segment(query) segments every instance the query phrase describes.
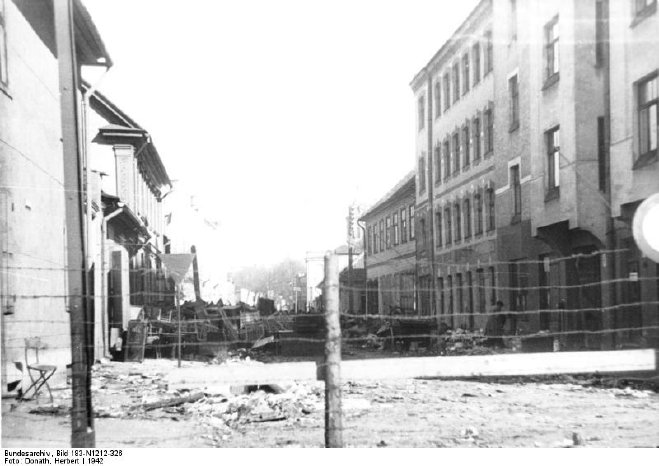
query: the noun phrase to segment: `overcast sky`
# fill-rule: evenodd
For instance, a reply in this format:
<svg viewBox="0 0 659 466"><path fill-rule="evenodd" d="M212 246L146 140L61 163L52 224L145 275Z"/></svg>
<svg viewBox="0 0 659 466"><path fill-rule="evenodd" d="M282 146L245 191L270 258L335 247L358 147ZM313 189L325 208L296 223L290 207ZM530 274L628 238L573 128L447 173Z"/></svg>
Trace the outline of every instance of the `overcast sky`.
<svg viewBox="0 0 659 466"><path fill-rule="evenodd" d="M306 250L330 250L345 241L347 207L354 199L367 206L381 197L414 166L414 101L409 83L476 5L476 0L325 1L301 0L85 0L115 64L99 85L99 89L150 132L171 177L193 187L206 210L222 224L218 240L227 243L227 264L271 263L287 256L303 258Z"/></svg>

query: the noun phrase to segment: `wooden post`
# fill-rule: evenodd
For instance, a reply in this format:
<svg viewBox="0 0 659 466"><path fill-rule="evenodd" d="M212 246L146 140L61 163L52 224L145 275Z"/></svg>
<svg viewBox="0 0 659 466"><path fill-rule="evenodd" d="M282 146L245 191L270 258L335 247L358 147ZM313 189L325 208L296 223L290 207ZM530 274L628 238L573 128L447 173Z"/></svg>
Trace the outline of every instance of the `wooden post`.
<svg viewBox="0 0 659 466"><path fill-rule="evenodd" d="M326 332L324 377L325 383L325 447L330 448L339 448L343 447L342 434L341 384L340 375L341 353L341 335L339 309L339 277L338 256L328 252L325 256L324 270L325 268L324 291Z"/></svg>
<svg viewBox="0 0 659 466"><path fill-rule="evenodd" d="M89 448L95 446L95 435L93 417L91 385L91 350L93 341L90 336L88 289L87 267L85 249L85 235L83 202L84 186L81 178L82 174L77 90L79 89L78 76L79 71L75 53L73 7L71 0L56 0L54 4L54 23L58 62L63 154L63 171L67 244L68 290L68 305L70 314L72 365L72 402L71 415L72 427L71 446L75 448Z"/></svg>
<svg viewBox="0 0 659 466"><path fill-rule="evenodd" d="M201 301L200 279L199 274L198 264L196 252L196 248L193 244L191 247L191 254L193 254L192 264L193 270L193 281L194 285L195 299L197 302Z"/></svg>
<svg viewBox="0 0 659 466"><path fill-rule="evenodd" d="M177 316L178 324L177 338L178 340L178 367L181 368L181 354L182 350L181 337L181 318L180 299L180 295L181 289L180 284L177 284L175 293L176 293L175 299L176 299Z"/></svg>

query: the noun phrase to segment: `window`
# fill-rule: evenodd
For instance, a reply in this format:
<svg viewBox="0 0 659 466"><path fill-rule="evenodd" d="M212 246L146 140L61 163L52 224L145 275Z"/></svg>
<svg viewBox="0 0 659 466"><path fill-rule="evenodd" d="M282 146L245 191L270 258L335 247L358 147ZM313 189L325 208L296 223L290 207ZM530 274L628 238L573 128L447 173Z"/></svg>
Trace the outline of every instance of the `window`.
<svg viewBox="0 0 659 466"><path fill-rule="evenodd" d="M445 298L444 281L442 277L439 277L438 280L439 296L440 300L439 307L439 312L442 316L445 312Z"/></svg>
<svg viewBox="0 0 659 466"><path fill-rule="evenodd" d="M437 145L434 150L434 174L435 182L436 184L441 182L441 145Z"/></svg>
<svg viewBox="0 0 659 466"><path fill-rule="evenodd" d="M518 164L510 167L510 176L513 199L513 221L519 221L519 216L521 216L521 209L522 211L521 202L522 202L521 193L520 168Z"/></svg>
<svg viewBox="0 0 659 466"><path fill-rule="evenodd" d="M456 131L453 135L453 174L456 175L460 172L460 141L459 132Z"/></svg>
<svg viewBox="0 0 659 466"><path fill-rule="evenodd" d="M595 51L596 65L599 66L603 66L605 59L605 46L606 36L605 31L607 19L605 14L604 5L604 0L596 0L596 7L595 39L596 43Z"/></svg>
<svg viewBox="0 0 659 466"><path fill-rule="evenodd" d="M425 249L427 242L427 234L425 218L421 217L419 221L420 228L422 236L421 239L421 247Z"/></svg>
<svg viewBox="0 0 659 466"><path fill-rule="evenodd" d="M418 100L418 130L420 131L424 128L425 112L425 101L424 96L420 96Z"/></svg>
<svg viewBox="0 0 659 466"><path fill-rule="evenodd" d="M462 233L461 222L462 224L461 208L459 202L458 202L454 204L455 220L455 242L459 242L462 238Z"/></svg>
<svg viewBox="0 0 659 466"><path fill-rule="evenodd" d="M4 0L0 0L0 86L7 85L8 81L7 58L6 35Z"/></svg>
<svg viewBox="0 0 659 466"><path fill-rule="evenodd" d="M487 191L488 213L487 230L491 231L495 229L495 194L493 188L489 188Z"/></svg>
<svg viewBox="0 0 659 466"><path fill-rule="evenodd" d="M386 249L390 249L392 244L391 241L391 217L387 216L385 220L385 237Z"/></svg>
<svg viewBox="0 0 659 466"><path fill-rule="evenodd" d="M425 157L425 153L422 153L421 157L418 161L418 173L419 193L425 192L426 186L426 178Z"/></svg>
<svg viewBox="0 0 659 466"><path fill-rule="evenodd" d="M384 219L381 219L379 223L379 250L384 252L385 248L385 234Z"/></svg>
<svg viewBox="0 0 659 466"><path fill-rule="evenodd" d="M436 242L436 246L437 248L442 247L443 240L442 229L442 215L441 211L435 213L435 222Z"/></svg>
<svg viewBox="0 0 659 466"><path fill-rule="evenodd" d="M399 213L395 212L392 217L393 237L393 244L397 246L400 242L400 238L399 221L398 214Z"/></svg>
<svg viewBox="0 0 659 466"><path fill-rule="evenodd" d="M517 74L509 79L508 83L509 93L510 109L509 107L510 130L511 132L519 127L519 98L518 79Z"/></svg>
<svg viewBox="0 0 659 466"><path fill-rule="evenodd" d="M470 69L469 54L465 53L462 58L463 76L463 94L465 94L469 91L470 83L469 85L470 77Z"/></svg>
<svg viewBox="0 0 659 466"><path fill-rule="evenodd" d="M496 302L496 277L495 268L493 267L489 267L490 281L490 302L493 306Z"/></svg>
<svg viewBox="0 0 659 466"><path fill-rule="evenodd" d="M438 118L441 114L441 87L440 82L436 82L434 86L434 98L435 114L435 118Z"/></svg>
<svg viewBox="0 0 659 466"><path fill-rule="evenodd" d="M485 33L485 40L486 46L484 60L484 75L486 75L493 70L493 48L492 33L493 32L489 31Z"/></svg>
<svg viewBox="0 0 659 466"><path fill-rule="evenodd" d="M485 313L486 303L486 295L485 276L484 269L480 268L476 270L477 278L478 300L478 313Z"/></svg>
<svg viewBox="0 0 659 466"><path fill-rule="evenodd" d="M373 254L377 254L379 250L379 243L378 226L377 221L373 226Z"/></svg>
<svg viewBox="0 0 659 466"><path fill-rule="evenodd" d="M556 17L545 26L545 78L548 80L556 76L559 71L559 40L558 21L558 17Z"/></svg>
<svg viewBox="0 0 659 466"><path fill-rule="evenodd" d="M400 208L401 228L401 242L406 244L407 240L407 234L408 236L407 227L408 227L407 222L407 208L402 208L401 210Z"/></svg>
<svg viewBox="0 0 659 466"><path fill-rule="evenodd" d="M451 211L449 207L444 208L444 215L446 223L446 244L449 245L452 243L452 218Z"/></svg>
<svg viewBox="0 0 659 466"><path fill-rule="evenodd" d="M458 273L456 276L456 282L457 296L455 310L455 314L462 314L464 301L463 298L463 286L462 273Z"/></svg>
<svg viewBox="0 0 659 466"><path fill-rule="evenodd" d="M470 164L470 128L468 122L463 128L463 150L464 154L463 161L463 168L468 168Z"/></svg>
<svg viewBox="0 0 659 466"><path fill-rule="evenodd" d="M471 204L469 199L465 199L463 203L464 207L464 235L465 239L470 238L472 233L471 220Z"/></svg>
<svg viewBox="0 0 659 466"><path fill-rule="evenodd" d="M479 161L481 157L481 126L479 117L475 117L473 120L473 151L474 153L473 158L474 162Z"/></svg>
<svg viewBox="0 0 659 466"><path fill-rule="evenodd" d="M447 288L449 293L449 297L447 309L447 314L453 314L453 308L454 296L453 283L452 276L449 275L447 278Z"/></svg>
<svg viewBox="0 0 659 466"><path fill-rule="evenodd" d="M448 138L447 138L444 143L444 178L445 180L449 178L450 174L450 143Z"/></svg>
<svg viewBox="0 0 659 466"><path fill-rule="evenodd" d="M459 63L457 62L453 64L453 103L457 102L460 97L460 82Z"/></svg>
<svg viewBox="0 0 659 466"><path fill-rule="evenodd" d="M656 155L657 149L659 114L659 77L656 72L654 75L639 82L638 85L638 110L639 132L639 153L640 157L651 155Z"/></svg>
<svg viewBox="0 0 659 466"><path fill-rule="evenodd" d="M547 188L550 193L558 190L560 183L560 131L558 127L546 132L547 146Z"/></svg>
<svg viewBox="0 0 659 466"><path fill-rule="evenodd" d="M487 154L491 153L493 150L493 112L491 107L490 107L484 111L484 122L485 126L484 128L485 132L484 137L484 145L485 143L484 153Z"/></svg>
<svg viewBox="0 0 659 466"><path fill-rule="evenodd" d="M479 83L481 70L480 69L480 43L476 42L472 47L473 72L473 84L474 86Z"/></svg>
<svg viewBox="0 0 659 466"><path fill-rule="evenodd" d="M409 236L410 240L414 240L415 238L415 208L412 204L409 208Z"/></svg>
<svg viewBox="0 0 659 466"><path fill-rule="evenodd" d="M367 254L370 255L373 253L373 246L372 227L368 225L367 232Z"/></svg>
<svg viewBox="0 0 659 466"><path fill-rule="evenodd" d="M450 73L446 72L443 77L444 95L444 111L448 110L450 106L450 79L449 74Z"/></svg>
<svg viewBox="0 0 659 466"><path fill-rule="evenodd" d="M509 27L510 39L511 42L517 40L517 4L516 0L510 0L510 23Z"/></svg>
<svg viewBox="0 0 659 466"><path fill-rule="evenodd" d="M476 234L479 235L483 233L483 201L482 196L479 191L474 197L476 222L475 221Z"/></svg>
<svg viewBox="0 0 659 466"><path fill-rule="evenodd" d="M598 187L601 192L606 192L607 188L607 159L606 134L605 121L604 117L597 117L598 157Z"/></svg>

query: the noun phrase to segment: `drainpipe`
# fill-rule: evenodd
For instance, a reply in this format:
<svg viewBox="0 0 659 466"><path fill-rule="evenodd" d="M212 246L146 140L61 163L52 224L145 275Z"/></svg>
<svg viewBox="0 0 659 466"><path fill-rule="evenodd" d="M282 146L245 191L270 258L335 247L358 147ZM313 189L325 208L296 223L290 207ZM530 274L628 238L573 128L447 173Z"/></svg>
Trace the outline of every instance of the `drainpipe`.
<svg viewBox="0 0 659 466"><path fill-rule="evenodd" d="M107 216L103 217L101 224L101 268L100 272L101 276L101 294L102 300L101 313L101 317L103 332L103 349L105 358L109 356L109 348L107 342L108 323L106 318L107 312L107 302L108 298L107 293L107 278L105 275L105 261L106 257L105 246L105 242L107 234L107 225L109 221L124 211L123 203L119 203L119 208Z"/></svg>
<svg viewBox="0 0 659 466"><path fill-rule="evenodd" d="M367 243L366 228L363 222L357 221L358 227L362 230L363 234L363 259L365 275L365 305L364 314L368 314L368 298L369 292L367 270Z"/></svg>
<svg viewBox="0 0 659 466"><path fill-rule="evenodd" d="M616 238L615 221L613 217L612 207L610 157L610 145L611 137L610 133L611 111L610 99L611 95L610 68L610 19L609 0L602 0L604 23L604 114L605 127L604 134L606 181L605 195L608 209L607 222L607 249L612 250L616 249ZM616 269L617 263L616 253L610 253L606 264L609 271L607 275L610 281L608 306L617 304L617 286L613 279L615 279L617 271ZM616 310L612 310L607 312L606 318L602 324L617 328ZM616 339L616 333L611 333L611 339L610 344L612 350L615 347ZM606 344L602 346L610 346Z"/></svg>

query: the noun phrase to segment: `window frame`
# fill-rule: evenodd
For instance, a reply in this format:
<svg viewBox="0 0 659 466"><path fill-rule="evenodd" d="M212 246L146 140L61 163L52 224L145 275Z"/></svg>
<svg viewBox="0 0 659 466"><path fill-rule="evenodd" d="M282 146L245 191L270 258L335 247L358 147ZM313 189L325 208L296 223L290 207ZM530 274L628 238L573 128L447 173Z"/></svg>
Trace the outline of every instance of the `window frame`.
<svg viewBox="0 0 659 466"><path fill-rule="evenodd" d="M493 39L492 30L489 30L484 33L486 47L485 45L484 64L484 72L483 77L487 76L493 69Z"/></svg>
<svg viewBox="0 0 659 466"><path fill-rule="evenodd" d="M425 95L422 94L418 99L417 104L418 129L418 132L422 131L425 127Z"/></svg>
<svg viewBox="0 0 659 466"><path fill-rule="evenodd" d="M435 220L436 242L436 248L440 248L443 247L442 220L442 212L440 208L435 214Z"/></svg>
<svg viewBox="0 0 659 466"><path fill-rule="evenodd" d="M418 176L419 190L419 194L425 193L426 189L426 172L425 153L422 153L418 160Z"/></svg>
<svg viewBox="0 0 659 466"><path fill-rule="evenodd" d="M379 251L381 252L385 250L386 243L385 242L385 232L384 219L380 219L379 224Z"/></svg>
<svg viewBox="0 0 659 466"><path fill-rule="evenodd" d="M453 101L452 103L454 104L460 100L461 91L460 82L460 64L459 66L460 60L454 62L452 66L452 73Z"/></svg>
<svg viewBox="0 0 659 466"><path fill-rule="evenodd" d="M484 157L490 156L494 149L494 124L493 109L491 105L484 110L483 114L484 124L483 128L484 138Z"/></svg>
<svg viewBox="0 0 659 466"><path fill-rule="evenodd" d="M408 239L408 234L407 227L408 229L407 211L407 207L403 207L400 209L401 227L401 244L407 243Z"/></svg>
<svg viewBox="0 0 659 466"><path fill-rule="evenodd" d="M510 101L509 110L509 132L512 132L519 128L520 121L519 120L519 81L518 76L519 75L515 74L508 79L509 103Z"/></svg>
<svg viewBox="0 0 659 466"><path fill-rule="evenodd" d="M399 221L398 216L398 212L396 211L392 213L392 219L393 241L393 245L395 246L399 245L400 241Z"/></svg>
<svg viewBox="0 0 659 466"><path fill-rule="evenodd" d="M435 113L435 119L439 118L441 115L441 83L442 82L439 81L435 82L434 91Z"/></svg>
<svg viewBox="0 0 659 466"><path fill-rule="evenodd" d="M435 162L434 171L434 181L436 185L441 183L442 174L441 171L442 166L441 159L441 143L438 143L434 150L434 164Z"/></svg>
<svg viewBox="0 0 659 466"><path fill-rule="evenodd" d="M447 136L444 141L443 145L444 167L444 180L449 180L451 173L451 156L450 137Z"/></svg>
<svg viewBox="0 0 659 466"><path fill-rule="evenodd" d="M385 245L386 249L391 249L392 245L392 226L391 215L387 215L385 218Z"/></svg>
<svg viewBox="0 0 659 466"><path fill-rule="evenodd" d="M547 130L545 134L546 146L546 166L547 170L546 183L546 200L550 200L559 196L560 192L560 126L558 125Z"/></svg>
<svg viewBox="0 0 659 466"><path fill-rule="evenodd" d="M517 223L521 220L522 206L521 179L520 166L519 164L515 164L510 167L510 182L513 201L512 203L513 207L512 211L513 213L511 223Z"/></svg>
<svg viewBox="0 0 659 466"><path fill-rule="evenodd" d="M469 169L471 161L470 158L470 150L471 146L470 141L471 134L470 133L470 125L468 122L462 127L463 149L463 170Z"/></svg>
<svg viewBox="0 0 659 466"><path fill-rule="evenodd" d="M487 209L487 218L486 227L488 233L494 231L496 227L495 208L495 193L494 188L491 187L486 189Z"/></svg>
<svg viewBox="0 0 659 466"><path fill-rule="evenodd" d="M472 145L473 147L474 155L473 160L475 164L480 161L482 155L481 152L481 122L480 115L476 115L472 120L472 133L474 141Z"/></svg>
<svg viewBox="0 0 659 466"><path fill-rule="evenodd" d="M452 136L452 142L453 166L453 170L452 175L457 176L460 171L460 155L461 151L460 142L460 133L457 129Z"/></svg>
<svg viewBox="0 0 659 466"><path fill-rule="evenodd" d="M454 221L455 223L454 228L455 226L455 234L454 243L460 243L462 239L462 218L460 200L454 203L453 209L455 217Z"/></svg>
<svg viewBox="0 0 659 466"><path fill-rule="evenodd" d="M481 71L480 42L478 41L472 45L472 50L471 52L473 64L472 75L472 87L474 87L480 83L481 76L480 75Z"/></svg>
<svg viewBox="0 0 659 466"><path fill-rule="evenodd" d="M544 72L545 84L544 88L548 87L559 79L560 73L560 44L559 21L559 16L557 15L544 25L544 62L545 68Z"/></svg>
<svg viewBox="0 0 659 466"><path fill-rule="evenodd" d="M470 89L470 60L469 51L466 51L462 57L462 96L468 93Z"/></svg>
<svg viewBox="0 0 659 466"><path fill-rule="evenodd" d="M409 213L408 217L409 227L410 232L409 237L410 241L416 239L415 222L415 207L412 203L409 207Z"/></svg>
<svg viewBox="0 0 659 466"><path fill-rule="evenodd" d="M642 78L635 83L637 132L635 130L637 141L636 159L634 164L634 168L640 168L649 162L657 159L658 148L659 144L659 70L656 70ZM643 95L643 86L653 82L654 97L650 99L642 99ZM652 109L654 106L654 149L652 149ZM644 136L644 126L648 134ZM647 116L642 115L647 111Z"/></svg>
<svg viewBox="0 0 659 466"><path fill-rule="evenodd" d="M453 244L452 219L452 212L450 206L444 207L444 214L446 226L446 246Z"/></svg>
<svg viewBox="0 0 659 466"><path fill-rule="evenodd" d="M471 202L469 196L463 200L463 209L464 231L464 239L470 239L472 235L472 230L471 219L472 215L471 210Z"/></svg>
<svg viewBox="0 0 659 466"><path fill-rule="evenodd" d="M476 220L477 218L475 232L476 236L482 235L484 230L483 213L484 209L483 196L480 188L474 195L474 202L476 206L475 212Z"/></svg>
<svg viewBox="0 0 659 466"><path fill-rule="evenodd" d="M450 72L446 71L443 76L444 98L444 106L443 111L446 112L450 108L451 104L451 83Z"/></svg>

